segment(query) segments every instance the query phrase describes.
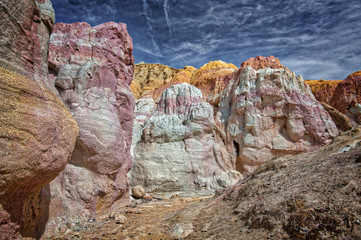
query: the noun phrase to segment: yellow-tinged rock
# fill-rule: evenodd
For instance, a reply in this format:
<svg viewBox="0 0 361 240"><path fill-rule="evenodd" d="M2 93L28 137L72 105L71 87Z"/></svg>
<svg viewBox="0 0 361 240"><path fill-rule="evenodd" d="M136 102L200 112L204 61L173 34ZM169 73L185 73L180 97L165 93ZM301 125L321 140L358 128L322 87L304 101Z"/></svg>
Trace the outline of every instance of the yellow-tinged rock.
<svg viewBox="0 0 361 240"><path fill-rule="evenodd" d="M213 105L218 105L220 93L222 92L225 87L234 76L235 71L238 69L235 65L221 61L213 61L204 65L194 73L191 80L191 84L202 90L203 95L204 99Z"/></svg>
<svg viewBox="0 0 361 240"><path fill-rule="evenodd" d="M305 83L310 86L312 92L318 101L326 103L329 103L333 95L335 90L338 85L343 80L326 80L320 79L322 80L305 80Z"/></svg>
<svg viewBox="0 0 361 240"><path fill-rule="evenodd" d="M77 124L67 109L58 97L50 90L46 87L30 79L19 74L0 67L0 167L1 171L0 178L0 203L12 217L12 221L16 222L20 222L22 217L22 209L24 204L28 202L31 195L56 177L65 167L71 156L78 133L78 128Z"/></svg>
<svg viewBox="0 0 361 240"><path fill-rule="evenodd" d="M181 71L179 69L175 69L165 65L159 64L152 64L142 63L135 65L134 73L134 77L132 82L130 86L131 90L133 93L135 98L138 99L146 95L152 91L156 90L162 86L163 86L171 81L177 72Z"/></svg>

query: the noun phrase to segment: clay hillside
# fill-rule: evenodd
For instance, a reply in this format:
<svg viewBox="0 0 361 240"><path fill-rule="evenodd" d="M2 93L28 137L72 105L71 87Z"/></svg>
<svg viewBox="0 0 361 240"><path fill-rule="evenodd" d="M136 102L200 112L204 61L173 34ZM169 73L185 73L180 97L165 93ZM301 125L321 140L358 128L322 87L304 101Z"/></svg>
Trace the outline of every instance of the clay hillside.
<svg viewBox="0 0 361 240"><path fill-rule="evenodd" d="M165 65L148 63L134 64L133 42L124 23L107 22L93 27L87 23L55 23L55 14L50 0L25 0L19 1L1 0L0 5L0 31L1 35L0 56L0 239L347 239L361 239L361 128L361 71L352 73L343 81L305 80L286 67L275 56L250 58L239 66L221 61L208 62L198 69L192 66L176 69Z"/></svg>

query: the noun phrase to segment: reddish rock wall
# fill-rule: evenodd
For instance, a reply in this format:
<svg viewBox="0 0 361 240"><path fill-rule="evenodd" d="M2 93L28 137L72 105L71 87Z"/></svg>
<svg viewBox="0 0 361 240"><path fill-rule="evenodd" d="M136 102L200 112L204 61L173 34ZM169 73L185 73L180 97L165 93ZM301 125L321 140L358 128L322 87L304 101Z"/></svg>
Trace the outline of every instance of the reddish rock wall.
<svg viewBox="0 0 361 240"><path fill-rule="evenodd" d="M0 239L18 239L19 230L23 237L40 237L43 231L36 232L35 226L39 216L39 209L30 207L42 187L55 178L64 168L70 158L78 132L78 127L71 115L59 98L54 88L49 83L47 76L47 54L49 37L54 23L54 14L50 1L33 1L29 0L11 1L3 0L0 4L0 33L2 45L0 49L0 152Z"/></svg>
<svg viewBox="0 0 361 240"><path fill-rule="evenodd" d="M59 91L61 97L78 123L80 131L72 157L66 168L50 185L50 194L52 198L50 204L50 220L46 232L51 235L68 228L75 230L85 226L89 219L99 219L119 210L129 199L129 184L126 175L132 164L130 152L133 122L134 99L129 87L133 77L134 61L132 54L133 46L125 24L109 22L93 27L86 23L62 24L56 24L51 37L49 57L50 77Z"/></svg>
<svg viewBox="0 0 361 240"><path fill-rule="evenodd" d="M329 103L332 106L344 114L346 114L352 121L355 126L361 123L361 71L358 71L348 76L343 82L339 83L332 98Z"/></svg>

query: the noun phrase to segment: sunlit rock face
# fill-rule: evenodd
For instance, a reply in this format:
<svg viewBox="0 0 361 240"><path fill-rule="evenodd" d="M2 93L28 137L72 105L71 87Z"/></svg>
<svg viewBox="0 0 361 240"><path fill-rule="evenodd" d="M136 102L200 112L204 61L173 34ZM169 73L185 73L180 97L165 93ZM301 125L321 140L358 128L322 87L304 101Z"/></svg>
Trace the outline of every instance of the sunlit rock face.
<svg viewBox="0 0 361 240"><path fill-rule="evenodd" d="M268 57L258 56L254 58L253 57L249 59L241 64L241 69L246 67L249 66L256 70L267 68L277 69L284 68L284 66L280 63L279 59L271 55L271 56Z"/></svg>
<svg viewBox="0 0 361 240"><path fill-rule="evenodd" d="M171 86L162 93L159 103L155 103L152 98L144 98L137 101L136 115L133 133L133 146L134 164L130 173L132 186L142 185L148 193L168 195L178 193L186 195L201 194L208 194L219 188L225 187L236 182L241 177L240 173L233 170L235 165L218 135L215 123L213 119L213 107L208 103L203 101L201 91L194 86L184 83Z"/></svg>
<svg viewBox="0 0 361 240"><path fill-rule="evenodd" d="M141 63L135 65L134 74L134 79L130 86L133 93L136 99L138 99L149 94L151 92L165 85L170 82L173 78L180 70L178 69L172 68L168 66L160 64L153 64Z"/></svg>
<svg viewBox="0 0 361 240"><path fill-rule="evenodd" d="M216 116L216 120L224 126L225 144L232 145L237 155L237 169L241 172L251 172L259 165L275 157L290 154L297 154L310 151L326 143L330 142L333 137L337 136L338 131L330 116L316 99L301 77L296 77L294 73L285 68L273 69L267 66L258 70L248 66L241 68L237 78L233 79L222 94L219 111Z"/></svg>
<svg viewBox="0 0 361 240"><path fill-rule="evenodd" d="M353 125L359 125L361 122L361 96L360 92L361 86L361 71L358 71L348 76L345 80L338 84L335 90L334 94L332 98L329 102L330 105L349 117Z"/></svg>
<svg viewBox="0 0 361 240"><path fill-rule="evenodd" d="M79 125L79 136L70 162L65 169L50 185L50 190L45 195L50 196L50 220L47 226L47 234L54 234L67 228L76 229L89 219L95 219L108 216L110 212L115 211L125 204L129 199L129 183L126 175L132 164L130 153L132 134L134 107L135 103L129 85L132 81L134 66L134 60L132 55L133 45L125 24L109 22L93 27L86 23L65 24L57 23L51 36L49 58L50 76L59 92L62 99L67 106Z"/></svg>
<svg viewBox="0 0 361 240"><path fill-rule="evenodd" d="M326 80L320 79L322 80L305 80L305 83L310 86L311 90L315 97L318 101L323 102L329 104L335 92L335 90L340 82L342 82L342 80Z"/></svg>
<svg viewBox="0 0 361 240"><path fill-rule="evenodd" d="M1 40L0 55L0 201L0 239L20 239L19 233L22 237L38 238L42 233L42 229L35 229L40 218L38 197L40 189L51 181L62 171L69 160L74 147L78 131L77 124L49 82L47 77L48 73L47 56L50 33L53 27L54 19L54 13L50 1L33 1L29 0L11 1L3 0L0 4L0 36Z"/></svg>
<svg viewBox="0 0 361 240"><path fill-rule="evenodd" d="M204 100L211 104L215 107L217 107L219 103L220 96L222 92L234 76L235 73L238 69L235 65L223 62L224 61L213 61L204 65L193 74L190 83L200 89L201 89L203 96Z"/></svg>

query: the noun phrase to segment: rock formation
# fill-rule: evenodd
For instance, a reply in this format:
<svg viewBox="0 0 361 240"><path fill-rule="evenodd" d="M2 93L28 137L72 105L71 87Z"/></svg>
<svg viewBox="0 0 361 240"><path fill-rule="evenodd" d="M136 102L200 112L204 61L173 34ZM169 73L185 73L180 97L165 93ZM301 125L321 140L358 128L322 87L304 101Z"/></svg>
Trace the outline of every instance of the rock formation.
<svg viewBox="0 0 361 240"><path fill-rule="evenodd" d="M219 102L220 96L222 92L228 84L230 80L234 77L234 74L238 69L235 65L223 62L224 61L214 61L208 63L204 65L199 69L192 74L191 84L195 86L201 90L205 100L214 106L218 106Z"/></svg>
<svg viewBox="0 0 361 240"><path fill-rule="evenodd" d="M279 59L271 55L271 56L268 57L258 56L254 58L253 57L249 59L241 64L241 69L246 67L249 66L256 70L267 68L278 69L284 68L284 66L280 63Z"/></svg>
<svg viewBox="0 0 361 240"><path fill-rule="evenodd" d="M135 125L133 132L133 143L134 163L130 174L132 186L140 185L144 187L146 192L157 194L169 194L179 193L187 195L207 193L208 194L218 188L225 187L236 182L240 177L240 173L233 171L234 163L216 132L216 127L213 117L213 108L209 103L202 101L202 92L194 86L184 83L171 86L162 93L159 103L157 105L152 98L144 98L137 101Z"/></svg>
<svg viewBox="0 0 361 240"><path fill-rule="evenodd" d="M214 106L217 106L219 102L219 98L220 94L232 78L234 73L238 69L235 65L221 61L212 61L202 66L199 70L191 66L185 66L184 69L174 69L164 65L158 64L136 64L135 69L134 80L131 85L132 92L136 97L138 99L142 97L151 97L157 101L158 101L163 91L175 84L188 83L195 86L201 90L203 95L204 100L210 103Z"/></svg>
<svg viewBox="0 0 361 240"><path fill-rule="evenodd" d="M134 60L132 55L133 45L125 24L109 22L93 27L86 23L64 24L60 23L55 25L51 38L49 56L50 76L59 92L61 97L78 123L80 131L72 157L66 168L50 185L50 192L52 196L50 204L50 220L47 229L49 234L68 227L75 229L85 225L84 221L104 217L121 207L129 198L129 184L126 175L132 164L130 152L134 105L134 99L128 85L131 83L134 69Z"/></svg>
<svg viewBox="0 0 361 240"><path fill-rule="evenodd" d="M339 83L332 98L329 102L330 105L349 117L353 124L353 125L357 125L361 123L361 96L360 92L361 86L361 71L358 71L348 76L343 82Z"/></svg>
<svg viewBox="0 0 361 240"><path fill-rule="evenodd" d="M69 160L73 150L78 130L77 124L59 98L54 88L49 83L47 75L47 53L50 33L53 27L54 19L54 13L50 1L30 0L14 1L2 0L0 4L0 33L1 37L0 58L0 167L0 239L18 239L19 230L23 237L39 237L42 233L42 229L34 229L40 217L38 206L38 195L41 188L55 178L62 171Z"/></svg>
<svg viewBox="0 0 361 240"><path fill-rule="evenodd" d="M336 109L329 105L323 102L320 102L323 107L330 115L337 127L340 131L347 131L351 129L352 129L352 124L349 118L345 115Z"/></svg>
<svg viewBox="0 0 361 240"><path fill-rule="evenodd" d="M138 99L146 95L150 92L155 90L164 85L170 82L175 75L175 74L179 72L180 70L172 68L168 66L160 64L151 64L141 63L135 65L134 74L134 79L130 86L135 98Z"/></svg>
<svg viewBox="0 0 361 240"><path fill-rule="evenodd" d="M316 99L321 102L329 104L335 92L335 90L338 85L343 80L326 80L320 79L322 80L305 80L305 83L310 86L312 92Z"/></svg>
<svg viewBox="0 0 361 240"><path fill-rule="evenodd" d="M273 69L266 65L253 63L257 66L267 67L257 70L249 66L240 68L237 78L233 79L222 94L220 106L216 121L220 122L224 127L223 134L226 145L233 145L234 150L237 154L237 171L252 171L259 165L275 157L290 154L295 154L310 151L328 142L338 134L337 128L329 115L315 98L301 77L296 77L294 73L285 68Z"/></svg>

